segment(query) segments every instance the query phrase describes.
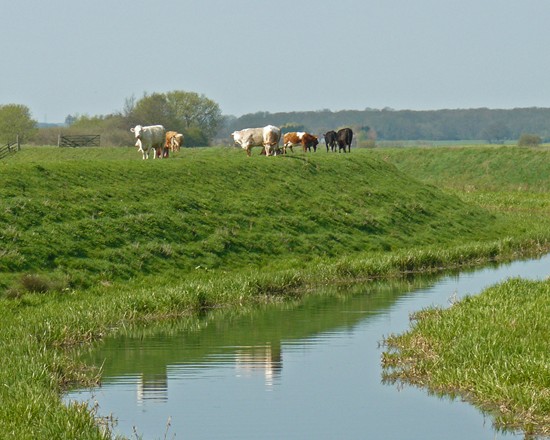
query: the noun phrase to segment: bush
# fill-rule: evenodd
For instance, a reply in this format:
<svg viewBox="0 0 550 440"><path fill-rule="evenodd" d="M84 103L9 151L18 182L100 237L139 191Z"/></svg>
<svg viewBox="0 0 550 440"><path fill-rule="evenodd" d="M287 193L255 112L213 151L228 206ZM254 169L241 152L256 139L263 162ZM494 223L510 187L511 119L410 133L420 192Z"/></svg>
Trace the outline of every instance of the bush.
<svg viewBox="0 0 550 440"><path fill-rule="evenodd" d="M34 274L24 274L21 278L20 282L23 290L28 292L37 293L46 293L54 291L60 291L67 287L67 280L57 279L53 279L49 277L44 275Z"/></svg>
<svg viewBox="0 0 550 440"><path fill-rule="evenodd" d="M539 146L542 142L542 140L540 136L531 134L522 134L518 142L518 146L525 147L534 147Z"/></svg>

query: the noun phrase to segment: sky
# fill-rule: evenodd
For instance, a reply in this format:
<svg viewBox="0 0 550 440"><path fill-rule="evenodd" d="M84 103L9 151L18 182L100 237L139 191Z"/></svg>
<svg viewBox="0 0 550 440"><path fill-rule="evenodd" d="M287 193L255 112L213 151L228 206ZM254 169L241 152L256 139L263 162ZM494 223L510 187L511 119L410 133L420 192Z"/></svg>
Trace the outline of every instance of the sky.
<svg viewBox="0 0 550 440"><path fill-rule="evenodd" d="M121 111L129 97L139 99L146 93L162 93L178 90L200 93L218 103L223 114L239 116L246 113L330 110L397 109L425 110L486 107L491 108L550 107L550 0L113 0L0 0L2 35L0 39L0 104L25 104L38 122L63 122L67 115L105 115Z"/></svg>

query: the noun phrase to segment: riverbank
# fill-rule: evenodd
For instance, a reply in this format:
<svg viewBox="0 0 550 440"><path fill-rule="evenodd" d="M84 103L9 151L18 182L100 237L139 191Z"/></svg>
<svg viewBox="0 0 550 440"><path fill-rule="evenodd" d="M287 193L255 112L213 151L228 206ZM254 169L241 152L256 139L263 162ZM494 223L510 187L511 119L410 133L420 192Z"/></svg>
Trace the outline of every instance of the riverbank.
<svg viewBox="0 0 550 440"><path fill-rule="evenodd" d="M78 364L66 349L96 340L124 326L203 313L212 308L229 308L283 300L324 283L349 282L477 264L547 251L550 237L545 209L520 217L491 208L407 176L386 160L366 150L347 155L295 155L284 158L246 157L234 149L193 149L170 161L140 161L132 149L57 149L37 148L22 152L2 166L0 193L5 204L1 217L8 226L1 234L3 252L0 258L0 282L5 291L0 300L3 363L0 372L4 386L0 392L0 431L14 438L102 438L88 409L78 406L66 408L58 396L69 384L94 382L98 372ZM512 158L508 167L519 166Z"/></svg>
<svg viewBox="0 0 550 440"><path fill-rule="evenodd" d="M480 295L461 301L449 309L432 309L421 311L415 315L409 331L401 335L391 335L387 340L387 350L382 360L388 380L409 383L427 388L439 394L458 395L492 414L497 426L508 429L516 429L534 435L550 435L550 411L549 352L550 328L547 317L550 311L549 281L538 282L511 280L492 288ZM505 147L474 147L453 149L389 150L383 154L405 172L412 173L424 182L437 185L491 211L504 212L516 221L519 230L528 230L531 216L542 219L550 213L549 180L550 163L547 149L520 149ZM518 163L518 167L509 167L512 161Z"/></svg>
<svg viewBox="0 0 550 440"><path fill-rule="evenodd" d="M550 283L546 281L537 282L518 279L513 279L488 289L481 294L458 302L448 309L432 308L420 311L414 315L411 330L401 335L392 335L385 341L387 349L382 359L386 380L426 387L435 393L443 395L460 396L491 414L497 427L522 431L530 435L550 435L550 373L549 369L550 311Z"/></svg>

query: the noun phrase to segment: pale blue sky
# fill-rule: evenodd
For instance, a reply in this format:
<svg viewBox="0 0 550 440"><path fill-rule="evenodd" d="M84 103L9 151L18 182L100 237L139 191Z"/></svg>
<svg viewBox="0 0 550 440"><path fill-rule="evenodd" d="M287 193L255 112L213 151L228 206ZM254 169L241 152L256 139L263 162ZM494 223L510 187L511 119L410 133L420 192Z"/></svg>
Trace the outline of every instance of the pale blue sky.
<svg viewBox="0 0 550 440"><path fill-rule="evenodd" d="M550 107L550 0L341 0L328 2L313 0L0 0L2 36L0 40L0 104L14 103L28 105L35 120L61 123L68 114L107 114L121 110L127 97L139 98L145 93L185 90L201 93L217 102L225 114L239 115L259 111L287 111L383 108L405 109Z"/></svg>

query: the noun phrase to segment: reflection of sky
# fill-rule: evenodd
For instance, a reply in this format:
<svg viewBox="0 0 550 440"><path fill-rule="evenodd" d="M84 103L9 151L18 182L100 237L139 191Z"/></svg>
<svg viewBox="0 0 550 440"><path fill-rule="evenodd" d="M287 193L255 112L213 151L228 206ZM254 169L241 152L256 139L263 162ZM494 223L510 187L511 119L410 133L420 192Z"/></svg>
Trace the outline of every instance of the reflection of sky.
<svg viewBox="0 0 550 440"><path fill-rule="evenodd" d="M334 329L303 340L281 341L279 347L269 344L251 347L222 347L202 365L192 364L168 365L165 377L146 378L135 376L111 380L102 389L92 391L102 414L114 413L119 420L119 432L132 436L134 426L146 438L161 438L165 435L167 420L171 420L167 438L176 433L177 438L239 439L274 438L356 439L371 438L398 439L482 439L523 438L519 435L495 433L488 421L471 405L459 401L441 400L427 394L424 390L407 387L401 389L381 384L380 356L383 350L378 345L385 334L402 332L409 327L409 313L431 305L447 306L452 298L477 293L488 286L512 277L545 278L550 274L550 257L528 263L518 263L445 278L429 289L412 292L402 297L388 310L381 314L371 315L368 310L352 310L344 313L362 313L366 316L354 328ZM73 393L68 397L81 400L89 398L88 393Z"/></svg>

